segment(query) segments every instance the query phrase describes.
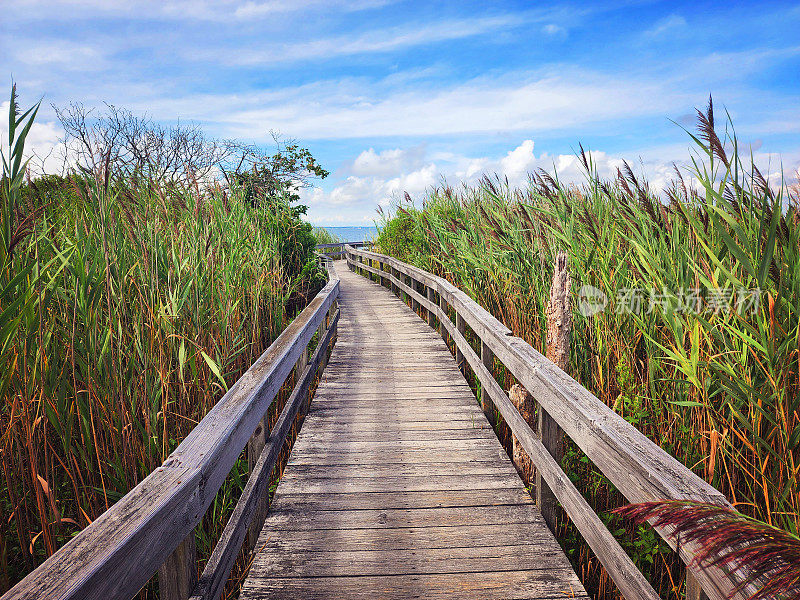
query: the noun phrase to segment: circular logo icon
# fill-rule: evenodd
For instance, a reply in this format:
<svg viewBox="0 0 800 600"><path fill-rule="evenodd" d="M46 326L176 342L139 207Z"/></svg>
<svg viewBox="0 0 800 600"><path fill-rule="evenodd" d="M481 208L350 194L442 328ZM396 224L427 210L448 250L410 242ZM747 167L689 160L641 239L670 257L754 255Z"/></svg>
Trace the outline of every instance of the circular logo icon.
<svg viewBox="0 0 800 600"><path fill-rule="evenodd" d="M581 314L586 317L594 315L603 311L606 307L608 302L605 293L601 290L595 287L588 285L583 285L578 292L578 309Z"/></svg>

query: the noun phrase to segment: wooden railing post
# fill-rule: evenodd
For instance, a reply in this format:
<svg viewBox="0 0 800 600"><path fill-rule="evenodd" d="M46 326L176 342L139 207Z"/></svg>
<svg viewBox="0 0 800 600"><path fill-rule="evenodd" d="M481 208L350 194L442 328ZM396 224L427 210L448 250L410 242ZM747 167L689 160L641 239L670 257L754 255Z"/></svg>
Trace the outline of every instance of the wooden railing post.
<svg viewBox="0 0 800 600"><path fill-rule="evenodd" d="M197 583L197 573L195 535L193 530L160 567L158 572L159 590L159 597L163 600L187 600Z"/></svg>
<svg viewBox="0 0 800 600"><path fill-rule="evenodd" d="M330 326L330 318L332 320L338 309L338 298L332 302L332 303L328 313L329 317L329 328ZM334 340L336 339L338 330L338 321L332 324L333 332L331 339ZM327 366L327 354L323 359L323 364Z"/></svg>
<svg viewBox="0 0 800 600"><path fill-rule="evenodd" d="M309 354L307 345L303 350L295 366L295 381L299 381L303 372L308 364L308 360ZM306 415L308 407L308 398L309 394L307 393L307 397L301 402L300 409L298 413L298 418L301 419Z"/></svg>
<svg viewBox="0 0 800 600"><path fill-rule="evenodd" d="M708 597L703 590L700 583L687 566L686 573L686 600L708 600Z"/></svg>
<svg viewBox="0 0 800 600"><path fill-rule="evenodd" d="M322 322L319 327L317 332L318 344L322 343L330 323L330 317L331 313L329 312L325 319ZM327 350L323 353L319 369L323 371L327 363Z"/></svg>
<svg viewBox="0 0 800 600"><path fill-rule="evenodd" d="M436 320L435 314L433 310L428 310L427 319L428 325L432 328L434 327ZM434 292L433 288L426 286L427 294L428 299L432 304L435 303Z"/></svg>
<svg viewBox="0 0 800 600"><path fill-rule="evenodd" d="M559 252L556 259L549 303L546 310L547 322L546 349L548 358L565 372L568 367L571 325L571 316L569 292L570 288L570 278L567 267L567 256L565 252ZM563 432L556 422L540 405L538 411L538 432L544 446L559 465L563 456ZM537 470L536 479L536 499L542 513L550 529L555 531L557 516L557 500Z"/></svg>
<svg viewBox="0 0 800 600"><path fill-rule="evenodd" d="M247 447L248 473L252 473L254 467L266 444L267 439L269 435L269 429L268 416L264 415L248 442ZM248 528L247 543L247 549L254 549L268 512L268 499L265 494L264 497L260 498L254 513L253 520Z"/></svg>
<svg viewBox="0 0 800 600"><path fill-rule="evenodd" d="M448 319L448 304L444 297L440 292L440 296L439 303L440 309L443 314L443 319ZM439 332L446 344L448 339L447 329L442 321L439 325Z"/></svg>
<svg viewBox="0 0 800 600"><path fill-rule="evenodd" d="M518 384L514 384L509 392L509 398L524 420L535 430L537 426L536 417L536 404L534 399L524 387ZM530 485L534 475L534 469L531 459L525 451L519 439L512 432L512 458L519 474L526 486ZM537 487L539 481L537 478ZM539 497L537 493L537 502Z"/></svg>
<svg viewBox="0 0 800 600"><path fill-rule="evenodd" d="M466 373L466 362L464 358L463 354L456 345L456 353L455 357L457 365L464 375ZM461 314L457 312L456 315L456 328L459 333L464 337L466 330L466 324L464 319Z"/></svg>
<svg viewBox="0 0 800 600"><path fill-rule="evenodd" d="M411 289L415 291L419 291L418 283L413 277L409 276L409 282ZM414 312L418 312L420 305L418 301L412 296L412 309Z"/></svg>
<svg viewBox="0 0 800 600"><path fill-rule="evenodd" d="M495 420L493 412L493 405L489 394L485 387L481 385L481 403L482 409L490 423L493 427L495 424ZM491 375L493 372L494 355L488 345L481 339L481 361Z"/></svg>

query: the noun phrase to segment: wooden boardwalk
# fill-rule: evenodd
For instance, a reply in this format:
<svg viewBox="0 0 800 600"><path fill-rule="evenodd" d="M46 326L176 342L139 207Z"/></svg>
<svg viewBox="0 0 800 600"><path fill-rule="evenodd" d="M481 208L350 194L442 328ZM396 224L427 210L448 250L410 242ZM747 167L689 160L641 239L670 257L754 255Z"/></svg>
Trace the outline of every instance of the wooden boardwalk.
<svg viewBox="0 0 800 600"><path fill-rule="evenodd" d="M587 598L584 590L507 457L441 337L388 290L352 272L340 260L335 266L341 280L338 340L288 462L257 545L257 553L241 594L243 600L270 598L487 598Z"/></svg>

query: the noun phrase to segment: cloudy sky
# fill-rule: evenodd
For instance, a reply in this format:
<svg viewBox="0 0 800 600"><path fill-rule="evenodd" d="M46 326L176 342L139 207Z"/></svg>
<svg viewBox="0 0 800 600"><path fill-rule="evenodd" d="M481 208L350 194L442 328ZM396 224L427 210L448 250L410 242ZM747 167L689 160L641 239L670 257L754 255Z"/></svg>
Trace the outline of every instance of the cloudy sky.
<svg viewBox="0 0 800 600"><path fill-rule="evenodd" d="M513 184L523 184L531 168L556 168L564 179L580 178L574 155L579 143L591 149L601 171L608 174L626 157L658 185L667 177L672 161L687 162L689 139L679 126L691 126L693 108L705 105L709 94L731 114L740 139L771 172L796 170L800 162L800 4L783 2L471 2L419 2L380 0L163 0L155 3L138 0L20 0L4 3L0 34L0 71L17 82L25 105L44 97L44 106L31 142L41 153L56 144L61 133L50 105L79 101L90 107L107 102L168 122L199 122L210 134L269 143L271 129L302 142L331 172L331 177L303 194L312 222L331 225L372 224L377 204L387 205L405 191L416 197L445 180L454 185L493 172L504 173Z"/></svg>

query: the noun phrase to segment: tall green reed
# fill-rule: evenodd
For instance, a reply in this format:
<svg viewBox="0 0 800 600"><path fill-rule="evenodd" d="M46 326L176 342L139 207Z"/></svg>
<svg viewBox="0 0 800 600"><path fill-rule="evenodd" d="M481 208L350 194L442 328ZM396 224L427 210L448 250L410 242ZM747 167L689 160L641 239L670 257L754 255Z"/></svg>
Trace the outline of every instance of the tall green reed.
<svg viewBox="0 0 800 600"><path fill-rule="evenodd" d="M37 180L24 180L23 145L36 109L20 116L12 94L11 154L3 156L3 236L0 252L0 348L4 362L0 494L3 587L13 584L99 515L160 464L221 396L222 392L245 371L285 327L287 301L301 282L284 273L274 215L267 205L253 207L237 189L183 187L161 182L116 178L109 164L37 187ZM216 519L206 519L198 534L200 555L208 554L240 489L247 463L241 460L214 506Z"/></svg>
<svg viewBox="0 0 800 600"><path fill-rule="evenodd" d="M555 173L532 173L528 189L520 190L495 177L457 191L447 187L431 191L421 207L402 206L384 222L378 241L383 250L446 276L492 312L514 332L542 351L545 338L545 309L556 251L567 250L575 291L585 284L600 289L611 302L604 311L585 317L574 302L571 374L646 434L726 494L741 512L796 533L800 524L800 488L796 479L800 438L798 415L798 299L800 295L800 217L796 197L789 196L780 181L774 188L740 150L730 121L718 135L711 103L706 112L698 112L698 130L688 172L679 172L662 199L626 164L611 181L601 180L589 154L581 151L586 183L579 186L562 184ZM679 570L654 535L641 528L626 544L663 593L676 597L683 592ZM611 508L622 500L574 447L567 455L567 468L598 510ZM572 546L593 589L602 595L613 592L586 549ZM626 310L623 298L640 289L641 310ZM702 310L687 310L687 294L705 301ZM624 525L607 517L615 532L624 532ZM750 300L738 311L739 293Z"/></svg>

